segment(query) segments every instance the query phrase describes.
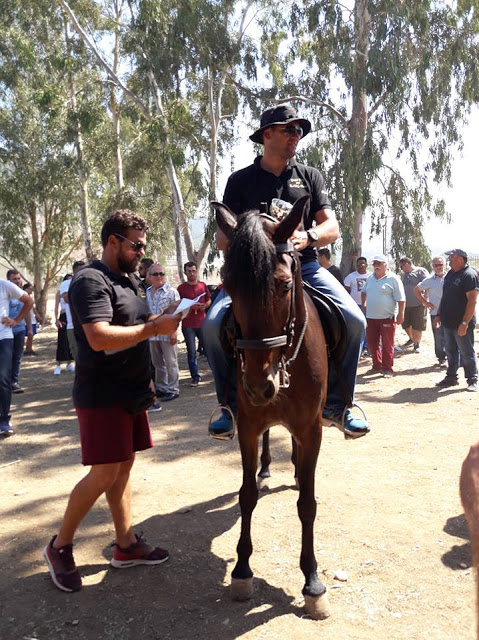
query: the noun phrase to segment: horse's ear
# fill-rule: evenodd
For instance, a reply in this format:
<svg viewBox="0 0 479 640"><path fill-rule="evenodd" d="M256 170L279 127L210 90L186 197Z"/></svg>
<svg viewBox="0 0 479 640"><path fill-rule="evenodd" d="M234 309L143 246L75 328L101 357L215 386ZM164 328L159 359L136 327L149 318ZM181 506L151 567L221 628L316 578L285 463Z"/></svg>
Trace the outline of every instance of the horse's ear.
<svg viewBox="0 0 479 640"><path fill-rule="evenodd" d="M302 221L304 212L309 196L307 195L298 199L294 204L290 212L279 224L276 228L273 235L273 241L277 244L286 242L291 236Z"/></svg>
<svg viewBox="0 0 479 640"><path fill-rule="evenodd" d="M224 204L219 202L211 201L211 206L213 206L215 210L216 215L216 219L218 226L223 233L229 238L235 229L237 225L237 218L235 214Z"/></svg>

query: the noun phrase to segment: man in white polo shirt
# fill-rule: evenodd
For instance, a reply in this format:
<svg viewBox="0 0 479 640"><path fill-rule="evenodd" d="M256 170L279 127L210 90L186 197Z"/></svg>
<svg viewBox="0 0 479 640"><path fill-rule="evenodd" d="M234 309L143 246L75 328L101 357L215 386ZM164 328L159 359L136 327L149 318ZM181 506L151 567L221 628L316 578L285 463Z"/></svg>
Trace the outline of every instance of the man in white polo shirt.
<svg viewBox="0 0 479 640"><path fill-rule="evenodd" d="M367 323L366 337L373 362L371 373L376 372L381 373L385 377L393 377L394 341L396 324L400 324L404 321L405 298L405 291L400 278L388 269L386 256L378 255L373 258L373 273L367 280L361 292L362 305L366 315Z"/></svg>
<svg viewBox="0 0 479 640"><path fill-rule="evenodd" d="M10 423L10 409L12 388L11 381L13 346L13 336L12 327L19 325L23 319L29 314L33 305L33 301L30 296L14 283L6 280L0 280L0 437L6 437L10 436L14 433ZM9 318L9 304L11 299L19 300L23 303L23 307L14 319Z"/></svg>

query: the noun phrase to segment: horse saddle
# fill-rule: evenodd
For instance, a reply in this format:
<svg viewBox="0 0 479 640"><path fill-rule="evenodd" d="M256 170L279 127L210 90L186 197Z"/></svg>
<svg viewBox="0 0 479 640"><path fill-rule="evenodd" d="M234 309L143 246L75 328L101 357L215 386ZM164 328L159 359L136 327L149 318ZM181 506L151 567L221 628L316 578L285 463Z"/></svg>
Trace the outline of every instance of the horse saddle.
<svg viewBox="0 0 479 640"><path fill-rule="evenodd" d="M341 311L334 301L326 295L312 287L309 283L302 281L303 289L310 297L315 305L320 317L325 337L329 359L339 362L343 356L345 351L348 339L348 335L347 326ZM235 349L235 340L240 337L239 332L239 328L235 321L230 307L223 318L220 333L220 339L224 350L229 357L234 357Z"/></svg>

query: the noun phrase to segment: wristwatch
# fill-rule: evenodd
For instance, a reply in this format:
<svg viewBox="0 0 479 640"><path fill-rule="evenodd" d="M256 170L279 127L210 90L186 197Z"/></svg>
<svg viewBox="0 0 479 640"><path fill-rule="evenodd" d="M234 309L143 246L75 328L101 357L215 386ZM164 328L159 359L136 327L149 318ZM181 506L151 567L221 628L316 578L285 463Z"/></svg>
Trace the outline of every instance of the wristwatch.
<svg viewBox="0 0 479 640"><path fill-rule="evenodd" d="M318 241L319 237L319 236L318 232L313 229L308 229L307 232L309 242L308 243L309 245L313 243Z"/></svg>
<svg viewBox="0 0 479 640"><path fill-rule="evenodd" d="M469 323L465 321L463 321L462 320L461 325L466 326L468 326Z"/></svg>

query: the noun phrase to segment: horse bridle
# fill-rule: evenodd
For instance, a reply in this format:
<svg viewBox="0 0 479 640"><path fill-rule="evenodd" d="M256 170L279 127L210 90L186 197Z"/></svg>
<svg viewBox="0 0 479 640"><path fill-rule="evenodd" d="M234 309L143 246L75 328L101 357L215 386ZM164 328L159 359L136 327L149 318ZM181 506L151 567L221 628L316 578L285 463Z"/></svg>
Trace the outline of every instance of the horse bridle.
<svg viewBox="0 0 479 640"><path fill-rule="evenodd" d="M308 313L305 306L305 320L296 347L292 356L286 361L285 355L287 349L293 345L295 330L296 314L295 316L296 293L296 284L295 271L297 263L294 254L294 245L289 239L287 242L275 244L275 249L277 254L286 254L290 255L293 261L292 266L292 271L293 275L290 305L286 322L283 328L283 333L277 336L256 339L244 338L239 338L235 340L235 347L240 357L242 368L244 368L244 358L242 352L244 350L262 350L280 347L282 350L278 369L280 382L279 384L280 388L288 388L290 383L290 377L288 370L295 360L304 337L308 320ZM276 221L268 215L262 214L260 216Z"/></svg>

